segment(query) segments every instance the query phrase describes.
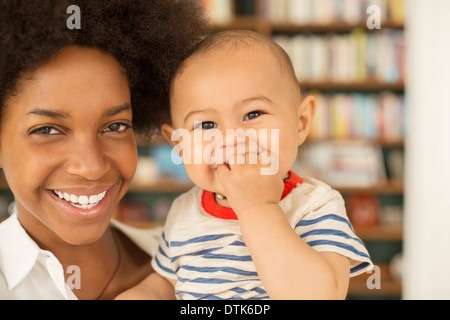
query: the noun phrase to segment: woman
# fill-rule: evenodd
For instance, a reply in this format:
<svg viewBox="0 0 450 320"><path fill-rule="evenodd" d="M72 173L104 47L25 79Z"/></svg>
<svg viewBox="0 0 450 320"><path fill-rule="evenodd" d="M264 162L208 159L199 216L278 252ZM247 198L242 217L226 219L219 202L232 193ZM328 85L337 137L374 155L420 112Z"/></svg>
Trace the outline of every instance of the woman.
<svg viewBox="0 0 450 320"><path fill-rule="evenodd" d="M120 200L127 190L135 171L137 162L135 132L145 135L155 125L161 121L157 106L168 103L168 83L175 69L188 50L200 39L205 26L203 15L196 1L154 0L77 1L80 29L68 28L67 20L73 18L68 8L75 1L20 1L0 0L0 9L0 165L16 201L18 211L0 225L0 299L111 299L139 282L153 272L149 263L157 245L158 230L143 231L131 228L110 220Z"/></svg>

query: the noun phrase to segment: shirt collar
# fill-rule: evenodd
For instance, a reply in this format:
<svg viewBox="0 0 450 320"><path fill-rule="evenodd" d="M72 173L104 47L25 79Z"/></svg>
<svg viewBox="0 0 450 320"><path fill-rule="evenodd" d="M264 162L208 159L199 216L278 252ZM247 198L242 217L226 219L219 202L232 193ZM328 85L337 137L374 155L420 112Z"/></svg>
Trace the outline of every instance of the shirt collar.
<svg viewBox="0 0 450 320"><path fill-rule="evenodd" d="M35 264L39 254L40 249L27 233L20 223L16 213L0 224L0 268L6 280L9 290L13 289L18 284L29 274Z"/></svg>

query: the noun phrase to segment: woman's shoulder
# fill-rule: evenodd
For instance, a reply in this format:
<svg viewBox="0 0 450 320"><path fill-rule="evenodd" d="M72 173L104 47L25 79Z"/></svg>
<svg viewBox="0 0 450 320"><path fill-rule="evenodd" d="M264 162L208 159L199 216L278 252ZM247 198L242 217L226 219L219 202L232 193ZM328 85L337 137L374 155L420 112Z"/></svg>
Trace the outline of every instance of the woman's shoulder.
<svg viewBox="0 0 450 320"><path fill-rule="evenodd" d="M153 257L157 250L161 233L162 231L162 227L158 226L147 228L139 228L131 226L114 219L111 220L111 225L118 230L123 234L133 243L143 251L149 255Z"/></svg>

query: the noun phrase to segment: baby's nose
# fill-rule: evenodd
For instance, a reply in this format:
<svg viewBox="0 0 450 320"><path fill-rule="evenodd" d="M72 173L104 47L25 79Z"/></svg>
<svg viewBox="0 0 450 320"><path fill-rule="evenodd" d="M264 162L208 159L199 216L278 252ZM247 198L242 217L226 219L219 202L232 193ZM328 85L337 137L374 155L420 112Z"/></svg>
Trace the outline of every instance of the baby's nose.
<svg viewBox="0 0 450 320"><path fill-rule="evenodd" d="M231 148L235 147L239 145L245 145L246 143L246 136L240 135L239 133L233 134L229 134L227 131L227 133L225 136L225 137L223 145L224 148Z"/></svg>

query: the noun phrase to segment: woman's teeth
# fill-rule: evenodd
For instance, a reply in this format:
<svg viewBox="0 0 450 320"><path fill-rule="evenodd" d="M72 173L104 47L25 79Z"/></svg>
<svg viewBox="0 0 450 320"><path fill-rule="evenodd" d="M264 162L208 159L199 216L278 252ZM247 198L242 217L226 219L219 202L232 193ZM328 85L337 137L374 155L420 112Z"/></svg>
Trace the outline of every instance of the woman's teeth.
<svg viewBox="0 0 450 320"><path fill-rule="evenodd" d="M91 196L81 195L79 196L65 192L61 192L57 190L53 190L54 194L58 196L61 199L63 199L68 202L72 205L78 208L87 209L93 208L94 207L98 205L100 201L105 197L106 191L96 195L89 195Z"/></svg>

